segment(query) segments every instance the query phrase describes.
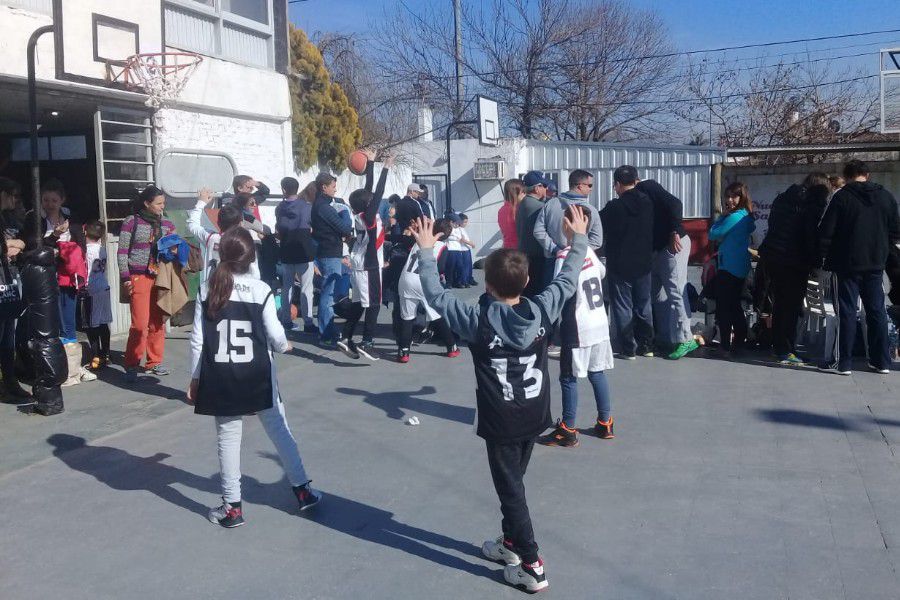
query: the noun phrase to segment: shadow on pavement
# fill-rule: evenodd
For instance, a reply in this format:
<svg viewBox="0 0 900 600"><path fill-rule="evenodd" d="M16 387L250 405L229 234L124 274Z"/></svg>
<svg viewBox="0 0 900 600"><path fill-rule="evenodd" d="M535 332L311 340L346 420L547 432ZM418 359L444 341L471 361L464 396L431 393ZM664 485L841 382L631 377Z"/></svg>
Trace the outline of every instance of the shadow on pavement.
<svg viewBox="0 0 900 600"><path fill-rule="evenodd" d="M127 391L135 392L158 397L186 402L185 396L186 390L172 387L161 384L158 376L141 373L138 378L138 382L134 384L126 383L124 367L107 366L94 372L100 381ZM124 353L112 351L110 356L112 365L120 366L124 364Z"/></svg>
<svg viewBox="0 0 900 600"><path fill-rule="evenodd" d="M765 409L756 411L757 415L761 420L775 423L800 426L822 428L843 431L861 431L859 427L852 423L836 417L804 411L785 409Z"/></svg>
<svg viewBox="0 0 900 600"><path fill-rule="evenodd" d="M436 389L432 386L424 386L416 391L372 392L367 390L339 387L335 391L340 394L362 397L364 402L381 409L389 418L402 419L406 416L404 409L411 412L454 421L469 425L473 423L475 416L475 409L421 398L416 396L436 394Z"/></svg>
<svg viewBox="0 0 900 600"><path fill-rule="evenodd" d="M72 469L89 475L113 489L121 491L148 491L170 503L205 517L210 508L183 495L171 484L182 484L198 490L217 494L219 490L214 479L199 476L184 470L162 463L171 456L162 452L148 457L141 457L113 447L87 445L86 440L79 436L58 433L50 436L47 441L53 448L53 454Z"/></svg>

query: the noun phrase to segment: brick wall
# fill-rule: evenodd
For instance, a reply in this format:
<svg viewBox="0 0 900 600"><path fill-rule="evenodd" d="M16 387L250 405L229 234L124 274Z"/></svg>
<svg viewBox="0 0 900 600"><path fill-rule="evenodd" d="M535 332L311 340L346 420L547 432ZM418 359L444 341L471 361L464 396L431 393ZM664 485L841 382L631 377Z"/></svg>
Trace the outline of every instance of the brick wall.
<svg viewBox="0 0 900 600"><path fill-rule="evenodd" d="M234 159L239 173L253 176L276 190L281 178L292 172L289 139L289 122L279 123L173 109L163 109L156 114L156 146L157 152L170 148L213 150L227 153Z"/></svg>

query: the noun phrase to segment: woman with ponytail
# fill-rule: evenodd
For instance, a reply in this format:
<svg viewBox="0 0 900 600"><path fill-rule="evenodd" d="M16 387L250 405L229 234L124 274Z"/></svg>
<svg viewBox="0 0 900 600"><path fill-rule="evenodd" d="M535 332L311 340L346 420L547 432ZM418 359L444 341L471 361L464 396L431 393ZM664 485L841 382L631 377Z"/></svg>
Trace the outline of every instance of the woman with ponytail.
<svg viewBox="0 0 900 600"><path fill-rule="evenodd" d="M288 353L292 348L279 321L270 286L251 274L251 265L256 259L254 243L248 230L234 227L223 234L219 246L220 264L198 291L191 342L193 375L187 395L197 414L214 416L216 421L223 504L209 512L209 520L227 528L243 525L240 478L240 452L243 416L256 414L276 449L302 511L316 504L322 496L311 488L295 439L287 424L275 374L273 351Z"/></svg>

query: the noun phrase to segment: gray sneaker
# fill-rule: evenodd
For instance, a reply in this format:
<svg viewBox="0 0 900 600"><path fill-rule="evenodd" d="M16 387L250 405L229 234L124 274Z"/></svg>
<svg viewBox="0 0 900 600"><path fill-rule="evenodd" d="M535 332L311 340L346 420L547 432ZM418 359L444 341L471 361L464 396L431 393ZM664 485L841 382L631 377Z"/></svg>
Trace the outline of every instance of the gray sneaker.
<svg viewBox="0 0 900 600"><path fill-rule="evenodd" d="M167 376L171 373L166 368L161 365L157 365L146 370L145 373L159 376Z"/></svg>

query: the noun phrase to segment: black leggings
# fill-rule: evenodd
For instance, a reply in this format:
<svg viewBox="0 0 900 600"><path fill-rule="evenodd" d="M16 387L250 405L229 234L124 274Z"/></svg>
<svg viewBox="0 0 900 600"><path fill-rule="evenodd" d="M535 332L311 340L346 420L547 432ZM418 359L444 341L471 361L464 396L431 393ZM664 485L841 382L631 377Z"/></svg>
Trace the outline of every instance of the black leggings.
<svg viewBox="0 0 900 600"><path fill-rule="evenodd" d="M743 346L746 340L748 327L741 301L745 280L721 269L716 276L716 317L719 329L720 341L723 349L731 351L732 347L739 349ZM732 344L732 331L735 336Z"/></svg>
<svg viewBox="0 0 900 600"><path fill-rule="evenodd" d="M367 308L363 308L361 303L353 303L350 308L346 321L343 327L342 337L349 340L353 337L356 326L365 313L362 341L368 342L373 340L381 305L379 304L372 304Z"/></svg>
<svg viewBox="0 0 900 600"><path fill-rule="evenodd" d="M108 324L104 324L99 326L85 329L91 348L93 358L109 359L110 337L110 329Z"/></svg>
<svg viewBox="0 0 900 600"><path fill-rule="evenodd" d="M447 323L442 317L430 323L439 339L443 340L448 352L452 349L455 344L455 338ZM415 319L409 320L401 320L400 329L400 334L398 337L398 346L400 350L408 350L411 346L413 329L415 323Z"/></svg>

